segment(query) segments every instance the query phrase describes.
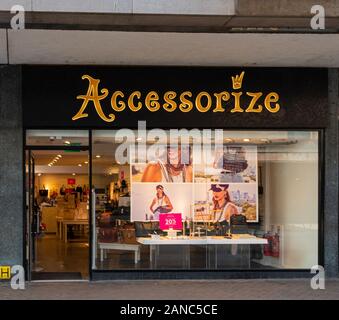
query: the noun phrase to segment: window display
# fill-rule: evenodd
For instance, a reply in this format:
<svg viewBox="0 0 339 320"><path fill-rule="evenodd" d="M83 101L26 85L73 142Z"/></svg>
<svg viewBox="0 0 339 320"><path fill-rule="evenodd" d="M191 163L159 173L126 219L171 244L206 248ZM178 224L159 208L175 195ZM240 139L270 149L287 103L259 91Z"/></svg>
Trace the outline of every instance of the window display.
<svg viewBox="0 0 339 320"><path fill-rule="evenodd" d="M245 131L209 130L209 139L205 139L206 134L203 130L193 129L188 140L179 134L177 141L170 140L171 130L161 130L162 134L156 136L151 129L140 134L137 130L129 130L122 141L120 132L113 130L93 130L92 151L93 155L92 166L93 173L92 182L96 194L105 194L103 205L94 207L95 220L97 233L93 245L96 251L93 262L95 269L104 270L145 269L190 269L194 270L237 269L307 269L318 262L317 250L318 244L318 131ZM142 142L140 136L146 137Z"/></svg>

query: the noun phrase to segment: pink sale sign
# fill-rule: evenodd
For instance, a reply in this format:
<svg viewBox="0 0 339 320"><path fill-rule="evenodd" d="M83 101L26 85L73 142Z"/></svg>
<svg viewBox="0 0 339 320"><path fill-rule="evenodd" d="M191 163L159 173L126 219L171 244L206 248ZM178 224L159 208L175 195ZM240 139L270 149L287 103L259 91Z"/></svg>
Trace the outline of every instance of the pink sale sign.
<svg viewBox="0 0 339 320"><path fill-rule="evenodd" d="M182 214L180 213L163 213L159 215L159 225L161 230L167 230L171 229L176 230L181 230L182 228Z"/></svg>

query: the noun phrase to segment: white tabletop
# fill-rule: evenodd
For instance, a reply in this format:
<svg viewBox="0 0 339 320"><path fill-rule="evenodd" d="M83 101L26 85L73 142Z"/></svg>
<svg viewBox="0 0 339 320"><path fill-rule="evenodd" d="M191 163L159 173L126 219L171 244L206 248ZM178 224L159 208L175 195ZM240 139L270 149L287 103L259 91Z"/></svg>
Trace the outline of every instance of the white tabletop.
<svg viewBox="0 0 339 320"><path fill-rule="evenodd" d="M175 239L171 239L167 237L162 237L158 240L153 239L149 238L137 238L138 242L145 245L196 245L231 244L267 244L267 239L259 238L254 236L248 235L233 235L231 239L225 238L220 236L200 237L179 237Z"/></svg>

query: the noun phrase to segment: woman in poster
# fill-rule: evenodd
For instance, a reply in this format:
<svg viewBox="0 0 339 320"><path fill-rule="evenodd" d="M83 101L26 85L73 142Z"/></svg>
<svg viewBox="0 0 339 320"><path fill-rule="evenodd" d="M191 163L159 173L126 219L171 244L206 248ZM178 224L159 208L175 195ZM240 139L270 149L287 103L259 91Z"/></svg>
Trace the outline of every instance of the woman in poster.
<svg viewBox="0 0 339 320"><path fill-rule="evenodd" d="M214 191L213 192L213 203L214 221L217 223L226 222L230 221L230 217L234 214L238 214L238 210L235 204L231 201L228 190L227 190L229 186L228 184L212 184L210 190Z"/></svg>
<svg viewBox="0 0 339 320"><path fill-rule="evenodd" d="M151 213L152 211L152 216L154 220L158 220L159 218L159 214L162 213L167 213L173 210L173 207L169 198L165 193L164 191L164 187L162 185L158 185L156 188L156 195L154 199L152 201L150 207Z"/></svg>
<svg viewBox="0 0 339 320"><path fill-rule="evenodd" d="M192 164L190 151L190 147L181 147L180 145L175 147L167 146L165 154L156 161L148 164L145 169L141 179L142 182L192 182Z"/></svg>

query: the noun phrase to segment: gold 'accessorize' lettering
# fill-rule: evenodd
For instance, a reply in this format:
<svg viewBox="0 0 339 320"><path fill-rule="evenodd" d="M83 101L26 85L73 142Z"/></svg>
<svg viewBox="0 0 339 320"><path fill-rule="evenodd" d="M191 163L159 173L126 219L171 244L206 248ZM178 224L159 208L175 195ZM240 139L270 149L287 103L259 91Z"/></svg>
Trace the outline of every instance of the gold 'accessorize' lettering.
<svg viewBox="0 0 339 320"><path fill-rule="evenodd" d="M159 96L158 92L154 91L146 92L142 94L139 90L128 94L117 90L112 93L110 104L110 108L116 112L122 112L128 107L131 112L137 112L145 106L150 112L155 112L161 109L161 108L167 112L173 112L177 110L186 113L191 111L195 108L198 112L205 113L211 111L214 113L220 112L241 113L261 113L265 110L271 113L275 113L280 110L279 95L277 92L270 92L266 94L262 92L237 91L229 92L228 91L214 92L201 91L194 94L190 91L177 92L173 91L167 91ZM78 120L82 118L86 118L90 115L85 112L89 103L92 102L99 117L106 122L113 122L116 117L112 112L106 116L102 107L101 101L107 97L109 92L106 88L101 89L99 95L99 86L100 80L84 74L81 79L89 81L89 83L86 95L79 95L75 98L84 100L81 107L72 120ZM243 70L240 75L232 76L232 86L234 90L241 90L242 84L245 73ZM242 106L245 102L248 106Z"/></svg>
<svg viewBox="0 0 339 320"><path fill-rule="evenodd" d="M280 109L280 105L277 103L279 99L279 95L273 91L266 96L264 103L266 108L269 112L274 113L278 112ZM271 103L276 103L274 107L271 107Z"/></svg>
<svg viewBox="0 0 339 320"><path fill-rule="evenodd" d="M88 117L88 114L84 112L90 100L91 101L92 101L98 114L101 118L102 119L107 122L113 122L115 118L115 114L109 114L108 118L105 115L100 104L100 100L104 99L106 98L108 94L108 90L104 88L99 91L103 94L101 95L98 94L98 86L100 82L100 80L99 79L95 79L91 77L88 75L83 75L82 78L83 80L86 79L90 82L89 83L88 89L86 95L79 95L75 98L79 99L83 99L84 100L82 105L80 109L76 115L71 119L73 120L77 120L81 118L85 118Z"/></svg>
<svg viewBox="0 0 339 320"><path fill-rule="evenodd" d="M142 103L139 101L138 100L137 107L136 107L134 103L134 97L137 97L139 99L141 98L141 92L139 91L133 91L129 97L128 101L128 105L131 111L137 112L138 111L142 108Z"/></svg>
<svg viewBox="0 0 339 320"><path fill-rule="evenodd" d="M180 111L185 112L190 112L193 108L193 103L187 98L191 98L193 96L191 92L189 91L184 91L180 96L180 100L181 102L179 106Z"/></svg>
<svg viewBox="0 0 339 320"><path fill-rule="evenodd" d="M111 105L114 111L120 112L124 110L126 106L126 105L121 99L117 104L117 97L120 96L122 98L124 98L124 96L123 92L119 91L115 91L112 96L111 101Z"/></svg>
<svg viewBox="0 0 339 320"><path fill-rule="evenodd" d="M153 91L151 91L146 95L145 104L149 111L154 112L159 110L160 109L160 105L158 101L159 100L159 96L157 92Z"/></svg>
<svg viewBox="0 0 339 320"><path fill-rule="evenodd" d="M233 92L231 93L235 98L235 102L234 107L231 111L231 113L240 112L244 112L244 111L240 106L240 97L242 94L242 92Z"/></svg>
<svg viewBox="0 0 339 320"><path fill-rule="evenodd" d="M222 106L222 101L228 101L230 97L230 94L228 92L224 91L220 93L214 93L214 95L216 98L216 108L212 111L215 112L225 112L225 110Z"/></svg>
<svg viewBox="0 0 339 320"><path fill-rule="evenodd" d="M198 111L203 112L208 112L211 107L212 103L211 96L206 92L200 92L197 96L195 101ZM207 99L207 105L205 106L202 105L201 101L202 97L206 97Z"/></svg>
<svg viewBox="0 0 339 320"><path fill-rule="evenodd" d="M173 112L177 107L177 103L172 99L175 99L177 95L176 92L172 91L169 91L164 94L164 98L165 102L163 106L164 109L169 112Z"/></svg>
<svg viewBox="0 0 339 320"><path fill-rule="evenodd" d="M256 103L261 96L263 95L262 92L253 93L249 92L246 92L247 95L251 97L252 97L251 101L248 107L245 111L246 112L255 112L259 113L263 111L262 110L263 106L259 104L256 108Z"/></svg>

